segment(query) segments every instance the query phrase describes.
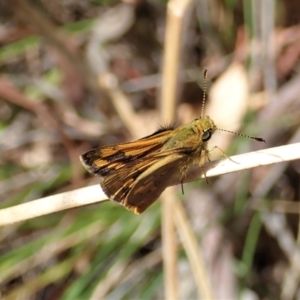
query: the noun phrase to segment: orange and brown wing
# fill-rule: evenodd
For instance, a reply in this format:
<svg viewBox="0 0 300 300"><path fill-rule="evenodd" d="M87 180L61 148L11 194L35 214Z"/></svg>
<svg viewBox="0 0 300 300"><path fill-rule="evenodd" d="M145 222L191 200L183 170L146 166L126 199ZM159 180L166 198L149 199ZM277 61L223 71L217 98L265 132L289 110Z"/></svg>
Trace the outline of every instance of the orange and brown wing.
<svg viewBox="0 0 300 300"><path fill-rule="evenodd" d="M111 199L125 206L125 200L130 190L139 176L143 173L160 159L157 157L147 157L145 158L141 158L123 165L118 168L114 169L110 175L110 176L101 177L100 182L102 188L107 196Z"/></svg>
<svg viewBox="0 0 300 300"><path fill-rule="evenodd" d="M124 165L133 161L151 154L156 153L160 150L163 144L168 140L171 129L162 130L149 136L133 142L119 144L102 147L91 150L80 156L80 159L82 163L89 172L102 177L109 176L113 172L115 168L120 168Z"/></svg>
<svg viewBox="0 0 300 300"><path fill-rule="evenodd" d="M172 184L173 184L175 179L180 180L185 172L187 165L187 158L185 154L177 153L173 153L159 160L142 173L140 175L134 182L129 191L124 201L124 206L129 209L134 211L137 214L141 213L147 209L151 204L157 200L157 199L166 188Z"/></svg>
<svg viewBox="0 0 300 300"><path fill-rule="evenodd" d="M105 193L110 199L115 201L138 214L142 212L152 204L160 195L166 187L168 187L175 177L181 176L182 167L184 166L185 157L180 154L165 153L163 154L159 154L148 157L142 158L124 165L120 168L115 170L112 176L102 177L100 183Z"/></svg>
<svg viewBox="0 0 300 300"><path fill-rule="evenodd" d="M180 171L185 155L181 155L181 149L174 149L161 152L162 147L169 140L171 129L166 129L155 133L152 135L136 141L94 149L80 156L80 159L84 166L92 173L100 176L100 183L104 191L109 198L123 205L136 213L141 213L157 199L165 188L169 185L174 174Z"/></svg>

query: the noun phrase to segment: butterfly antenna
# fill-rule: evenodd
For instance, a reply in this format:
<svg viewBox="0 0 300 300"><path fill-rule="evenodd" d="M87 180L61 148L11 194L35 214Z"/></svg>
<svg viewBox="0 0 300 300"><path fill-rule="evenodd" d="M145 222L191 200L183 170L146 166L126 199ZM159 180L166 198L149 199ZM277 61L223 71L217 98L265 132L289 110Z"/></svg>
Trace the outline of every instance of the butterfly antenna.
<svg viewBox="0 0 300 300"><path fill-rule="evenodd" d="M201 117L204 117L204 111L206 99L206 90L207 76L208 72L206 68L204 71L204 77L203 92L203 98L201 110Z"/></svg>
<svg viewBox="0 0 300 300"><path fill-rule="evenodd" d="M261 142L267 142L263 139L258 137L255 137L247 135L241 133L233 132L231 131L218 128L217 128L218 130L234 134L235 135L241 136L247 138L255 140Z"/></svg>

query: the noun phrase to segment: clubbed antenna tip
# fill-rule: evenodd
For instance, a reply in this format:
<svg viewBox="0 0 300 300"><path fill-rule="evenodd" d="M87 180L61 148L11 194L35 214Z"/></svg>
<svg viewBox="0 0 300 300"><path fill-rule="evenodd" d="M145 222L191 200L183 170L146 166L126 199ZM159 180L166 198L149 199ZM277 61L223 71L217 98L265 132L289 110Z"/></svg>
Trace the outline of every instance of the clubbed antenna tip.
<svg viewBox="0 0 300 300"><path fill-rule="evenodd" d="M263 138L255 137L250 137L253 139L260 142L265 142L266 144L266 142Z"/></svg>
<svg viewBox="0 0 300 300"><path fill-rule="evenodd" d="M223 129L217 128L218 130L231 133L239 136L245 137L251 139L253 139L260 142L267 142L264 139L259 137L255 137L239 133L230 131L229 130L225 130Z"/></svg>

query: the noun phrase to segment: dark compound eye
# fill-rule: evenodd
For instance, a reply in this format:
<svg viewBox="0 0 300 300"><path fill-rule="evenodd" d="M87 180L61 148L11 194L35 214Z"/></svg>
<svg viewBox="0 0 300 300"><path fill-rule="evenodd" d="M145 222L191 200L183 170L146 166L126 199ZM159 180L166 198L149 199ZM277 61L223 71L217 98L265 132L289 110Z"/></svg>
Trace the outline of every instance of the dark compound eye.
<svg viewBox="0 0 300 300"><path fill-rule="evenodd" d="M208 141L211 137L212 136L212 132L211 129L209 129L205 131L204 132L202 136L202 141L204 142Z"/></svg>

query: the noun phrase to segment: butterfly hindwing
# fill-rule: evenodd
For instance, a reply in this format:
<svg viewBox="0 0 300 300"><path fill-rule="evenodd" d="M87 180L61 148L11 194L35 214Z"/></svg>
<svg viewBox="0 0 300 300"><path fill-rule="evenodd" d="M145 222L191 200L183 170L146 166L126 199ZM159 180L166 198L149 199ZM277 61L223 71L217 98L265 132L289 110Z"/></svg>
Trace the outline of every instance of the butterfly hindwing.
<svg viewBox="0 0 300 300"><path fill-rule="evenodd" d="M134 182L124 202L124 206L138 214L141 213L149 207L161 194L171 183L173 183L175 178L179 178L182 176L182 172L186 165L185 163L187 158L183 155L179 153L175 154L169 155L161 159L155 163L140 175Z"/></svg>

